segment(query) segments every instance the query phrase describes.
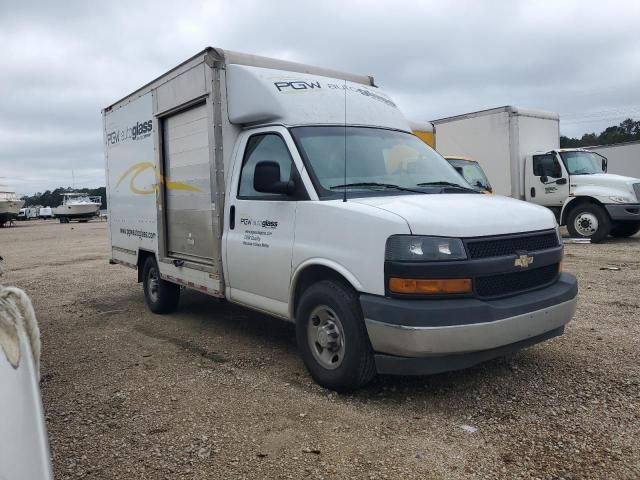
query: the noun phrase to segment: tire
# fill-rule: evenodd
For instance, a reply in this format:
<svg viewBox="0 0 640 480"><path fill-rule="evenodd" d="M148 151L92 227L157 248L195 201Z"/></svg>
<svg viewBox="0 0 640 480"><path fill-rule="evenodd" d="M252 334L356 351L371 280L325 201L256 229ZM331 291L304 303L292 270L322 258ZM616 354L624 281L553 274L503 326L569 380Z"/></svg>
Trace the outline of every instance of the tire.
<svg viewBox="0 0 640 480"><path fill-rule="evenodd" d="M629 237L634 235L640 231L640 222L625 222L623 223L619 223L613 224L610 234L614 237L619 238L624 238Z"/></svg>
<svg viewBox="0 0 640 480"><path fill-rule="evenodd" d="M296 334L298 347L305 365L313 379L323 387L340 392L344 392L356 389L368 383L375 375L375 364L372 350L361 312L357 294L349 286L333 281L322 281L309 287L302 295L296 314Z"/></svg>
<svg viewBox="0 0 640 480"><path fill-rule="evenodd" d="M146 304L153 313L160 314L166 314L175 311L179 303L180 289L178 285L162 280L159 276L159 271L157 263L154 257L150 256L145 260L143 268L143 286Z"/></svg>
<svg viewBox="0 0 640 480"><path fill-rule="evenodd" d="M611 221L606 211L600 205L584 203L573 208L569 213L566 225L571 237L578 238L590 238L592 243L599 243L606 239L611 230Z"/></svg>

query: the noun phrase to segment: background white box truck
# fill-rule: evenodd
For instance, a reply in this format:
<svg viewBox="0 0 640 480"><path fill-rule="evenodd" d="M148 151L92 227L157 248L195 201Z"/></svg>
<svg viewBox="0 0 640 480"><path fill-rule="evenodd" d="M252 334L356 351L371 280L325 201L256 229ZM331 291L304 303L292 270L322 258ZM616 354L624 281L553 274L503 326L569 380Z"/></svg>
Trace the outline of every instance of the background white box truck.
<svg viewBox="0 0 640 480"><path fill-rule="evenodd" d="M409 125L392 100L367 77L288 62L208 48L157 79L103 110L111 262L137 267L148 307L156 313L168 313L177 307L181 285L295 322L300 353L314 380L326 387L343 391L364 384L376 373L425 374L466 367L561 334L574 313L577 291L576 277L561 271L562 247L553 215L546 209L509 198L477 194L439 154L413 135Z"/></svg>
<svg viewBox="0 0 640 480"><path fill-rule="evenodd" d="M608 173L616 174L636 178L640 178L640 141L630 141L622 143L610 145L602 145L586 147L584 148L602 155L608 159Z"/></svg>
<svg viewBox="0 0 640 480"><path fill-rule="evenodd" d="M640 231L640 179L608 174L606 158L584 149L559 149L559 118L558 114L506 106L457 116L434 120L437 150L444 156L464 155L478 161L486 173L496 194L509 196L548 207L553 211L559 224L566 225L571 236L591 238L593 242L603 241L609 234L618 237L627 237Z"/></svg>

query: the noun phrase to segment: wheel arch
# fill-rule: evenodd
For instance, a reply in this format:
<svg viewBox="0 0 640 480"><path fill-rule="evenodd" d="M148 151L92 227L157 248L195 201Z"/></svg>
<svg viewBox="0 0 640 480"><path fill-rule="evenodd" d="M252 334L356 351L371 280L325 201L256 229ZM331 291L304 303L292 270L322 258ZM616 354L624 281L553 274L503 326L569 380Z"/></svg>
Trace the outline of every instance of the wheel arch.
<svg viewBox="0 0 640 480"><path fill-rule="evenodd" d="M137 282L140 283L144 280L142 279L144 264L148 257L156 257L155 253L149 250L139 249L137 255L137 259L136 263L137 267Z"/></svg>
<svg viewBox="0 0 640 480"><path fill-rule="evenodd" d="M306 261L299 265L292 276L289 299L289 317L295 321L295 315L299 301L304 291L312 284L324 280L334 280L342 282L353 288L357 292L362 291L362 285L359 281L356 276L343 266L335 262L326 259L318 258L314 258Z"/></svg>
<svg viewBox="0 0 640 480"><path fill-rule="evenodd" d="M576 196L574 197L570 197L565 203L562 209L560 219L560 225L566 225L567 218L569 214L572 210L580 205L587 204L591 204L601 206L606 213L606 210L601 202L595 198L590 196Z"/></svg>

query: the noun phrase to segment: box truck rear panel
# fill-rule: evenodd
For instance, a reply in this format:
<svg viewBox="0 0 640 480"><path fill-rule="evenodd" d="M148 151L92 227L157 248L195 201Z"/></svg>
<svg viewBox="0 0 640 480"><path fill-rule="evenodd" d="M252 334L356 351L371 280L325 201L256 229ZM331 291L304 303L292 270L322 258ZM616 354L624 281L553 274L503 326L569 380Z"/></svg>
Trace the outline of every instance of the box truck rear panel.
<svg viewBox="0 0 640 480"><path fill-rule="evenodd" d="M436 134L436 149L444 156L462 156L469 157L479 162L489 179L496 194L511 196L512 190L512 176L510 168L509 115L507 111L502 110L494 113L487 113L480 115L467 115L434 121Z"/></svg>
<svg viewBox="0 0 640 480"><path fill-rule="evenodd" d="M136 265L138 250L158 251L157 203L158 173L155 156L154 139L151 132L152 112L152 94L148 93L128 103L125 107L108 112L104 118L106 149L106 160L109 232L112 248L112 257L116 260Z"/></svg>
<svg viewBox="0 0 640 480"><path fill-rule="evenodd" d="M524 199L525 194L524 190L525 172L525 160L527 156L535 152L546 151L559 148L559 119L556 114L544 112L537 112L518 109L514 109L515 111L512 115L513 128L515 133L512 139L514 142L513 146L514 164L517 160L518 166L518 189L516 198Z"/></svg>

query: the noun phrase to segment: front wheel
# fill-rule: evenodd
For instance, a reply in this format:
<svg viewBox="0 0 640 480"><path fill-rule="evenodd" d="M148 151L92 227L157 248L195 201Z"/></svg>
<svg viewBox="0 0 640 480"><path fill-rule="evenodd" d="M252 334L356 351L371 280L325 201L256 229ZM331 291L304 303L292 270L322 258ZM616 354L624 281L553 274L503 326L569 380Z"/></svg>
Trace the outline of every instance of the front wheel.
<svg viewBox="0 0 640 480"><path fill-rule="evenodd" d="M349 391L362 386L369 382L375 374L375 366L373 354L360 309L357 294L349 287L335 281L321 281L307 289L302 296L296 314L296 333L298 346L307 369L316 382L323 387L338 391Z"/></svg>
<svg viewBox="0 0 640 480"><path fill-rule="evenodd" d="M590 238L592 243L599 243L606 239L611 230L611 222L607 213L601 206L594 204L585 204L574 207L570 212L567 219L567 228L571 237L584 238Z"/></svg>
<svg viewBox="0 0 640 480"><path fill-rule="evenodd" d="M160 314L166 314L175 311L179 302L180 290L179 286L161 279L157 263L154 257L149 256L144 263L143 272L143 285L146 304L153 313Z"/></svg>
<svg viewBox="0 0 640 480"><path fill-rule="evenodd" d="M611 229L611 236L618 238L624 238L629 237L634 235L640 231L640 222L626 222L624 223L618 223L613 225Z"/></svg>

